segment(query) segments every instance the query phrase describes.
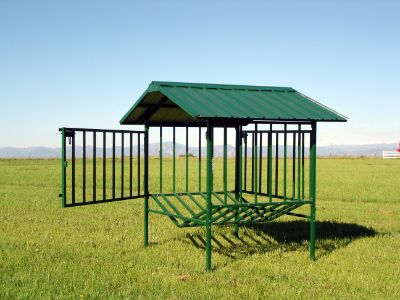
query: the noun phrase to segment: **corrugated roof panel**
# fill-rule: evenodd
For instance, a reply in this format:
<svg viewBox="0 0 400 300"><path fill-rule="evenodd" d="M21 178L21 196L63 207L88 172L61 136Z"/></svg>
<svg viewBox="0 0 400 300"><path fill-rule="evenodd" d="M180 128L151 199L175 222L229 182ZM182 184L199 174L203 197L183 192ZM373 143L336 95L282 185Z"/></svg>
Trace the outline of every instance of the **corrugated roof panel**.
<svg viewBox="0 0 400 300"><path fill-rule="evenodd" d="M282 120L301 121L305 120L322 121L347 121L345 117L310 98L298 92L292 88L281 87L235 85L200 84L196 83L152 82L146 91L122 119L120 124L144 124L146 120L150 122L169 123L194 123L204 123L203 118L228 118L252 120Z"/></svg>

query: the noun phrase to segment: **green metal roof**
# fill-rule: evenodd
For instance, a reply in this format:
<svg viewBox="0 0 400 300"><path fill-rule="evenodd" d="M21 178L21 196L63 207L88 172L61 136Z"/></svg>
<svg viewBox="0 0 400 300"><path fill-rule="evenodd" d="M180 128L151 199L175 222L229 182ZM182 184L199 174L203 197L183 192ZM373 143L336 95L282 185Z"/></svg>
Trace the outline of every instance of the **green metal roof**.
<svg viewBox="0 0 400 300"><path fill-rule="evenodd" d="M191 124L204 123L205 119L219 119L224 120L229 119L233 121L269 120L274 121L278 120L285 121L347 121L346 117L289 87L254 86L240 85L166 82L153 81L148 88L121 120L120 124L143 124L147 121L156 124Z"/></svg>

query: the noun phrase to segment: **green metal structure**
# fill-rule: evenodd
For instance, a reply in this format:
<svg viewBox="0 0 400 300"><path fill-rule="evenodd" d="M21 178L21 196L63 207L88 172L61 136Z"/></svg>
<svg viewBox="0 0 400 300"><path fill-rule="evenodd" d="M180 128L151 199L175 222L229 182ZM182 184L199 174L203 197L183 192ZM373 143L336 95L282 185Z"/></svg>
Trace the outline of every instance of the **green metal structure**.
<svg viewBox="0 0 400 300"><path fill-rule="evenodd" d="M316 138L317 122L346 122L345 117L291 88L277 87L164 82L153 82L120 121L121 125L144 125L144 131L102 130L98 129L62 128L62 202L64 207L140 198L144 198L144 247L149 245L148 222L149 213L167 216L177 227L189 227L204 226L206 230L206 271L212 270L212 227L218 225L232 225L235 235L239 235L239 226L270 222L284 215L306 218L310 223L310 259L315 260L316 162ZM149 132L156 127L159 131L159 176L158 189L149 188ZM177 186L177 171L176 130L180 127L185 127L185 186ZM172 186L163 185L163 135L168 129L172 134ZM198 170L190 174L198 174L198 183L194 186L189 183L189 138L197 132L198 140L196 147L198 163ZM217 184L214 179L215 132L222 129L222 184ZM86 135L88 131L92 133L92 161L91 200L86 198ZM82 188L81 200L76 197L76 134L82 134L82 175L78 185ZM228 172L228 139L231 132L235 142L234 153L234 172ZM107 135L112 135L111 188L108 183ZM100 154L103 172L99 177L103 184L96 185L98 180L96 166ZM116 194L116 164L120 170L120 195ZM310 213L305 215L294 211L303 205L309 205ZM202 158L205 154L206 160L205 187L202 179ZM116 162L116 135L121 136L119 158ZM102 134L103 147L96 152L96 136ZM66 138L72 143L69 158L67 154ZM71 160L72 168L67 177L67 160ZM227 188L230 184L229 177L233 177L234 188ZM125 152L125 141L129 137L128 152ZM135 163L137 170L136 179L132 174ZM137 144L133 144L133 137L137 135ZM206 145L206 153L202 152L202 145ZM143 151L139 148L143 140ZM138 187L132 187L135 180Z"/></svg>

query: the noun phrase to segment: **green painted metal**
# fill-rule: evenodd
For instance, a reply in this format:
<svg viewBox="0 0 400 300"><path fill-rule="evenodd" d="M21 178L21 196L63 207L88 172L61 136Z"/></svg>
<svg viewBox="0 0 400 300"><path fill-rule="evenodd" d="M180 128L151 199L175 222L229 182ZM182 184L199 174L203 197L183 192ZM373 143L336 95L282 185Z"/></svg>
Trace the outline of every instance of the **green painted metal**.
<svg viewBox="0 0 400 300"><path fill-rule="evenodd" d="M314 121L346 121L345 117L297 91L292 88L282 87L207 84L195 83L160 82L153 81L144 93L120 121L121 124L143 124L146 119L150 122L163 122L200 123L205 124L204 118L232 118L249 120L254 119L269 120Z"/></svg>
<svg viewBox="0 0 400 300"><path fill-rule="evenodd" d="M297 199L301 200L301 194L300 196L301 188L301 142L302 144L301 135L301 126L299 123L298 128L298 147L297 151L298 155L297 162Z"/></svg>
<svg viewBox="0 0 400 300"><path fill-rule="evenodd" d="M173 127L173 178L172 182L173 186L172 190L174 194L176 190L176 129L177 128Z"/></svg>
<svg viewBox="0 0 400 300"><path fill-rule="evenodd" d="M159 192L162 193L162 189L163 167L163 163L162 144L162 134L163 132L162 127L159 128L160 132L159 131L160 135L159 146L160 144L159 153Z"/></svg>
<svg viewBox="0 0 400 300"><path fill-rule="evenodd" d="M145 195L144 200L144 247L148 247L148 221L149 207L148 202L149 198L148 177L148 146L149 140L148 138L149 128L147 124L145 125L144 146L144 191Z"/></svg>
<svg viewBox="0 0 400 300"><path fill-rule="evenodd" d="M284 201L288 200L287 199L287 124L284 124Z"/></svg>
<svg viewBox="0 0 400 300"><path fill-rule="evenodd" d="M211 257L212 249L211 238L212 240L211 233L211 222L212 198L211 200L213 181L213 159L212 154L213 150L213 128L209 122L207 122L207 209L206 232L206 269L208 272L211 271Z"/></svg>
<svg viewBox="0 0 400 300"><path fill-rule="evenodd" d="M253 149L254 161L254 165L253 169L254 173L253 177L254 179L254 185L253 183L254 189L254 202L257 203L258 199L258 162L257 164L258 157L257 150L258 152L258 147L257 143L258 139L258 128L256 123L255 125L255 132L253 133L254 135L254 145Z"/></svg>
<svg viewBox="0 0 400 300"><path fill-rule="evenodd" d="M268 177L268 187L269 201L272 202L272 133L269 133L268 136Z"/></svg>
<svg viewBox="0 0 400 300"><path fill-rule="evenodd" d="M188 158L188 127L186 127L186 139L185 156L185 161L186 167L185 165L186 179L186 192L189 192L189 175Z"/></svg>
<svg viewBox="0 0 400 300"><path fill-rule="evenodd" d="M313 122L312 127L313 130L311 134L310 141L311 139L310 146L310 199L311 203L310 208L310 259L315 261L315 224L316 204L315 206L316 198L315 200L316 194L316 130L317 130L316 126L316 122Z"/></svg>
<svg viewBox="0 0 400 300"><path fill-rule="evenodd" d="M202 183L201 179L202 175L201 168L201 144L202 146L201 139L201 127L199 127L199 139L198 143L199 149L198 166L198 190L201 191L202 189Z"/></svg>
<svg viewBox="0 0 400 300"><path fill-rule="evenodd" d="M225 205L227 202L227 128L225 124L223 135L224 135L223 140L223 181L224 199Z"/></svg>

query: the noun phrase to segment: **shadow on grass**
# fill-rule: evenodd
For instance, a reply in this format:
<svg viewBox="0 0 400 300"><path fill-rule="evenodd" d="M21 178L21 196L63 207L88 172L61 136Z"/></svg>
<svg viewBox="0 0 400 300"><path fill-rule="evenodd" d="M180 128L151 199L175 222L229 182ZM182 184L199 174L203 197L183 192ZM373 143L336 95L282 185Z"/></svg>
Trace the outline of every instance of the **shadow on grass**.
<svg viewBox="0 0 400 300"><path fill-rule="evenodd" d="M233 235L233 227L214 227L212 240L213 246L213 251L229 257L235 259L259 253L263 253L275 251L292 251L303 250L308 251L309 245L309 223L305 221L288 221L284 222L273 222L264 224L240 227L238 238ZM375 236L378 233L372 229L352 223L343 223L323 221L321 222L316 222L316 244L317 256L321 257L347 245L358 238ZM199 232L188 234L180 240L189 243L200 249L205 249L205 237L204 232Z"/></svg>

